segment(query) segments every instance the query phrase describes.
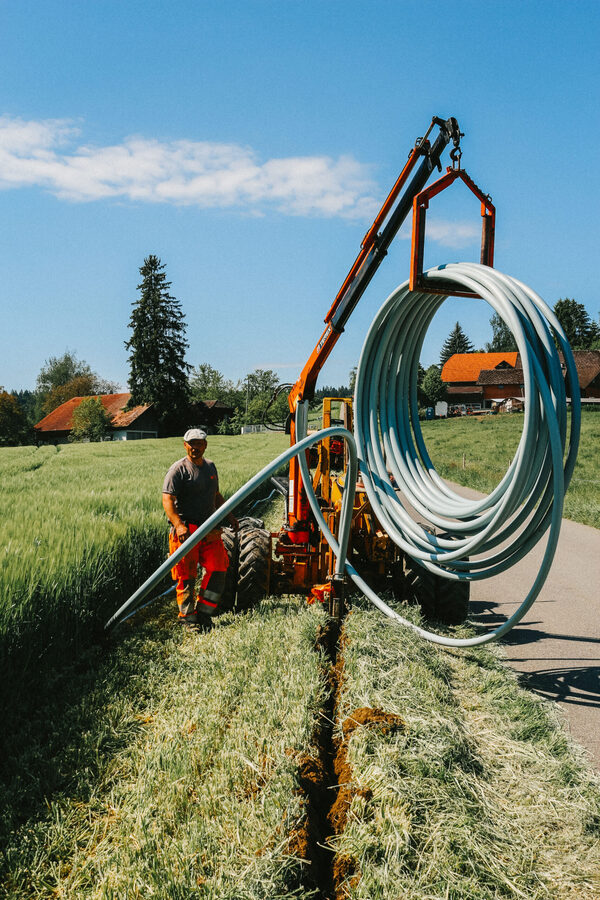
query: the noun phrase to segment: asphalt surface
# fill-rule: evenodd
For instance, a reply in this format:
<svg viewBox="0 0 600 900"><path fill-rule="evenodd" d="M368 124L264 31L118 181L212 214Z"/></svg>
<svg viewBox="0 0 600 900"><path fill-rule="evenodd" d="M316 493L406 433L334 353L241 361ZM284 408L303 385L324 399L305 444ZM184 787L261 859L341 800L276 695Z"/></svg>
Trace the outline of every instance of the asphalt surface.
<svg viewBox="0 0 600 900"><path fill-rule="evenodd" d="M600 530L563 519L559 542L550 573L539 596L525 617L502 641L509 663L520 675L520 683L525 687L559 704L565 714L567 726L575 740L588 751L595 766L600 770ZM471 608L473 619L488 628L497 627L513 614L526 595L536 576L546 544L545 536L527 557L502 575L473 584L471 591ZM465 496L480 496L473 491L455 486Z"/></svg>

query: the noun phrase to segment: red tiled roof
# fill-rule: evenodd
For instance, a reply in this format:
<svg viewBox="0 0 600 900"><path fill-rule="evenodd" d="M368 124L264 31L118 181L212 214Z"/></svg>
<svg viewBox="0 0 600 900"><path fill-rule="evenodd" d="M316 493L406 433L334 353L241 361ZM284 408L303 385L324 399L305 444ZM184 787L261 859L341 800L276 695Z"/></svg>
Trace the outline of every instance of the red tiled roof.
<svg viewBox="0 0 600 900"><path fill-rule="evenodd" d="M223 402L219 400L206 400L198 402L202 403L207 409L220 409L229 410L233 411L233 408Z"/></svg>
<svg viewBox="0 0 600 900"><path fill-rule="evenodd" d="M600 350L584 350L580 351L573 351L573 355L577 370L579 383L581 389L587 388L595 379L600 373ZM562 361L562 354L560 354L561 358Z"/></svg>
<svg viewBox="0 0 600 900"><path fill-rule="evenodd" d="M524 377L522 368L508 369L481 370L477 383L480 385L524 384Z"/></svg>
<svg viewBox="0 0 600 900"><path fill-rule="evenodd" d="M519 354L515 352L483 353L473 353L453 354L442 367L441 378L443 382L477 382L481 371L494 369L502 362L508 363L512 367L516 367Z"/></svg>
<svg viewBox="0 0 600 900"><path fill-rule="evenodd" d="M130 393L100 395L99 399L107 412L111 417L111 423L113 427L118 428L128 427L146 411L150 408L151 404L136 406L129 410L124 409L130 398ZM34 426L36 430L41 432L66 431L71 431L73 413L83 400L89 398L81 397L75 397L60 405Z"/></svg>

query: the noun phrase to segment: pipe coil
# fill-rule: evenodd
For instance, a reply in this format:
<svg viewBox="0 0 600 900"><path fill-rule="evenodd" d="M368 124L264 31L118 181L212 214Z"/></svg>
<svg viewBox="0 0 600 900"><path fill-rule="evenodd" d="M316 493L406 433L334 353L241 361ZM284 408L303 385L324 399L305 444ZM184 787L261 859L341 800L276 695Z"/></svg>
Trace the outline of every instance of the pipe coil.
<svg viewBox="0 0 600 900"><path fill-rule="evenodd" d="M504 477L490 495L474 502L458 495L437 473L423 439L418 414L417 389L418 365L425 334L445 295L411 292L407 282L396 289L379 309L364 343L357 372L355 396L355 431L361 476L374 513L395 544L427 570L448 579L474 581L498 574L522 559L549 529L545 552L537 577L518 610L499 628L471 639L451 639L420 629L424 637L449 646L465 646L483 643L507 633L526 613L538 595L548 573L557 544L565 495L576 460L581 418L578 379L572 352L557 317L537 294L517 280L478 263L457 263L428 270L427 281L445 280L471 290L487 301L511 329L519 350L523 372L525 406L522 436L514 457ZM566 387L555 339L561 351L566 369ZM567 416L566 390L571 398L571 418ZM409 511L409 505L416 511L419 523ZM383 611L398 618L388 606Z"/></svg>

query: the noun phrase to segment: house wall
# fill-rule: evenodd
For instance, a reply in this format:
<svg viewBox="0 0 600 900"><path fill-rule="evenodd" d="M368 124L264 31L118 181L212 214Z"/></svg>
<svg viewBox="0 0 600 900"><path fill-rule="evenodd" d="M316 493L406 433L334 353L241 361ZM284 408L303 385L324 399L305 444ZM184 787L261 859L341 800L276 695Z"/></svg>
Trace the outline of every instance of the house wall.
<svg viewBox="0 0 600 900"><path fill-rule="evenodd" d="M129 429L121 429L114 432L112 437L112 441L118 441L133 440L157 438L158 436L158 431L144 431L134 428Z"/></svg>
<svg viewBox="0 0 600 900"><path fill-rule="evenodd" d="M587 387L581 391L581 398L600 398L600 376L597 376Z"/></svg>
<svg viewBox="0 0 600 900"><path fill-rule="evenodd" d="M524 396L524 386L516 384L509 384L505 385L483 385L483 397L484 403L489 404L494 399L504 399L517 396Z"/></svg>

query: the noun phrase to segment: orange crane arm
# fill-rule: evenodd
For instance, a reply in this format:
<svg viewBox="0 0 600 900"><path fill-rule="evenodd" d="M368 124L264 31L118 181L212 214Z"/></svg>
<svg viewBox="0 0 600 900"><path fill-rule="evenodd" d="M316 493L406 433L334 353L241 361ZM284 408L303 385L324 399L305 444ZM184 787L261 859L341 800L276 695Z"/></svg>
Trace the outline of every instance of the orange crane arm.
<svg viewBox="0 0 600 900"><path fill-rule="evenodd" d="M443 119L434 117L425 136L417 140L402 171L362 242L360 251L325 317L326 326L318 342L288 396L290 442L295 443L295 413L298 402L313 398L318 375L341 334L350 315L373 277L398 231L412 209L413 200L425 186L435 168L441 171L441 155L451 140L455 144L452 153L459 152L461 134L456 118ZM292 540L294 530L305 536L304 524L308 517L308 505L304 494L298 460L294 456L289 465L288 534ZM435 125L440 129L432 144L428 137Z"/></svg>
<svg viewBox="0 0 600 900"><path fill-rule="evenodd" d="M397 232L412 209L413 199L425 186L434 168L441 170L440 158L447 144L452 140L455 148L459 147L461 134L455 118L444 120L434 117L425 138L418 139L410 153L406 164L363 240L359 254L339 290L325 318L326 327L291 391L288 400L291 413L295 412L297 402L307 399L312 399L318 375L343 330L346 322L378 268ZM435 125L440 126L438 135L432 146L427 137ZM406 185L414 169L412 181Z"/></svg>

